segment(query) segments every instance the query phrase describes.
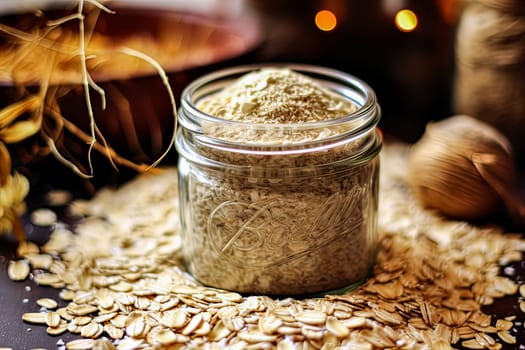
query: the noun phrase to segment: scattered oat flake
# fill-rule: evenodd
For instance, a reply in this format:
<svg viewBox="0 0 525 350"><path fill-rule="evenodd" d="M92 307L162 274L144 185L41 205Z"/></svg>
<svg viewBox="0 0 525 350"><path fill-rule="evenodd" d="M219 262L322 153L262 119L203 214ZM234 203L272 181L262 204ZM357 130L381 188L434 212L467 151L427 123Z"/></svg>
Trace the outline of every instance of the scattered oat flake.
<svg viewBox="0 0 525 350"><path fill-rule="evenodd" d="M198 347L205 342L211 348L244 349L248 348L305 349L317 348L372 349L389 347L402 349L501 348L501 344L516 344L515 315L497 320L482 311L482 301L489 297L495 300L509 294L518 293L525 298L525 284L518 285L507 277L498 275L503 261L519 257L514 251L524 246L523 240L496 228L480 228L464 222L447 221L419 207L407 184L404 169L407 149L386 145L383 150L378 226L381 236L374 273L362 287L352 291L315 298L274 298L262 295L245 297L240 294L202 286L185 271L180 252L176 169L167 168L158 173L141 176L118 189L101 190L81 207L84 218L74 229L56 228L49 241L41 248L30 242L19 244L18 254L25 259L9 262L8 273L12 279L13 269L26 269L13 274L26 280L32 270L35 283L58 288L60 300L66 303L65 307L53 307L57 301L41 299L36 303L51 312L31 312L21 315L25 322L44 327L49 335L72 333L81 338L64 344L66 349L129 349L152 348L161 344L167 347ZM138 254L143 243L145 254ZM525 301L519 305L525 313ZM470 264L465 261L475 256ZM139 338L128 337L125 332Z"/></svg>
<svg viewBox="0 0 525 350"><path fill-rule="evenodd" d="M22 316L22 320L29 323L40 324L46 324L46 313L35 312L31 312L29 313L24 313Z"/></svg>
<svg viewBox="0 0 525 350"><path fill-rule="evenodd" d="M67 350L89 350L93 348L95 344L95 340L91 339L78 339L69 342L65 344Z"/></svg>
<svg viewBox="0 0 525 350"><path fill-rule="evenodd" d="M339 338L343 338L347 337L350 332L348 328L340 321L336 318L334 317L328 317L326 324L326 326L327 330Z"/></svg>
<svg viewBox="0 0 525 350"><path fill-rule="evenodd" d="M58 283L62 282L61 278L57 274L51 273L41 273L34 275L34 280L37 284L41 285L50 286L56 283Z"/></svg>
<svg viewBox="0 0 525 350"><path fill-rule="evenodd" d="M521 312L525 313L525 301L521 301L519 305L519 309L520 307Z"/></svg>
<svg viewBox="0 0 525 350"><path fill-rule="evenodd" d="M321 312L313 310L305 310L295 316L296 320L306 324L324 324L326 320L327 316L324 312Z"/></svg>
<svg viewBox="0 0 525 350"><path fill-rule="evenodd" d="M30 264L34 269L44 269L46 270L50 268L53 263L53 259L51 255L45 254L29 254L25 256L25 258Z"/></svg>
<svg viewBox="0 0 525 350"><path fill-rule="evenodd" d="M49 327L54 328L58 327L60 325L61 321L60 315L56 312L47 312L45 315L46 323Z"/></svg>
<svg viewBox="0 0 525 350"><path fill-rule="evenodd" d="M72 199L72 195L70 191L59 189L53 189L47 193L46 197L48 205L53 206L63 206L68 204Z"/></svg>
<svg viewBox="0 0 525 350"><path fill-rule="evenodd" d="M46 330L46 332L50 335L56 336L62 334L66 332L68 327L66 323L62 323L55 327L53 327L49 326Z"/></svg>
<svg viewBox="0 0 525 350"><path fill-rule="evenodd" d="M28 255L39 254L40 250L40 249L36 243L29 241L21 241L18 246L17 249L17 255L21 257L25 257Z"/></svg>
<svg viewBox="0 0 525 350"><path fill-rule="evenodd" d="M22 281L26 279L29 275L30 271L30 266L26 260L18 260L16 261L10 261L8 267L8 277L13 281Z"/></svg>
<svg viewBox="0 0 525 350"><path fill-rule="evenodd" d="M499 331L497 334L501 340L508 344L516 344L516 337L512 335L507 331Z"/></svg>
<svg viewBox="0 0 525 350"><path fill-rule="evenodd" d="M51 298L41 298L36 301L37 305L44 307L48 309L56 309L58 306L58 302L55 300Z"/></svg>
<svg viewBox="0 0 525 350"><path fill-rule="evenodd" d="M45 208L41 208L33 211L30 216L30 219L33 224L40 226L50 226L56 223L57 221L57 214L53 211L50 209Z"/></svg>
<svg viewBox="0 0 525 350"><path fill-rule="evenodd" d="M525 282L523 285L522 283L519 287L519 292L522 297L525 298Z"/></svg>
<svg viewBox="0 0 525 350"><path fill-rule="evenodd" d="M117 348L119 350L133 350L138 349L144 344L144 340L140 339L132 338L126 338L124 339L118 343Z"/></svg>

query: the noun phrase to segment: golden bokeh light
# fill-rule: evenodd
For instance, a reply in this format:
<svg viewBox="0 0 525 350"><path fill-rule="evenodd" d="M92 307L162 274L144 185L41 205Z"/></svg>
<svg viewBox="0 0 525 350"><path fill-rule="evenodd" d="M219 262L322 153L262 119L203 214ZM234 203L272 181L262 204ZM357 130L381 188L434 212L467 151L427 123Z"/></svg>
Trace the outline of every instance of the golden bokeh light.
<svg viewBox="0 0 525 350"><path fill-rule="evenodd" d="M418 23L418 19L416 14L412 10L404 9L397 12L395 18L395 24L397 28L401 31L406 32L410 32L416 29Z"/></svg>
<svg viewBox="0 0 525 350"><path fill-rule="evenodd" d="M334 13L328 10L321 10L316 13L315 18L315 23L318 28L323 31L330 31L334 29L336 27L337 23L337 19Z"/></svg>

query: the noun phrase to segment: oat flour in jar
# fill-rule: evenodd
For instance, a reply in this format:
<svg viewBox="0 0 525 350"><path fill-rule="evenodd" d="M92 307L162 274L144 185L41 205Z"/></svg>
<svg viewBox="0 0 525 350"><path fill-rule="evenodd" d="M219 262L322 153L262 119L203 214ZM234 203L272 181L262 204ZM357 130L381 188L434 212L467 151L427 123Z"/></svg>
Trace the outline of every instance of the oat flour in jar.
<svg viewBox="0 0 525 350"><path fill-rule="evenodd" d="M362 82L336 71L304 66L304 72L290 68L265 68L248 71L243 74L234 70L199 80L189 87L183 96L177 147L181 156L179 166L183 251L188 270L201 282L212 286L250 293L279 294L306 294L342 288L358 283L366 277L374 258L376 241L377 188L379 163L377 155L382 144L375 127L379 119L379 110L372 91ZM210 93L208 84L220 88ZM229 75L240 75L235 80Z"/></svg>

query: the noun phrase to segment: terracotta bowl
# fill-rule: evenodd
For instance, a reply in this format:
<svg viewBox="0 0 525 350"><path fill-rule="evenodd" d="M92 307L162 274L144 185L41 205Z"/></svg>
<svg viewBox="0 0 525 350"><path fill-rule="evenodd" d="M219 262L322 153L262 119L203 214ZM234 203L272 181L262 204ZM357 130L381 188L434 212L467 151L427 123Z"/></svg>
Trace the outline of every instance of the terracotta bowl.
<svg viewBox="0 0 525 350"><path fill-rule="evenodd" d="M253 54L261 41L259 26L255 17L245 14L241 16L231 16L184 12L171 9L135 7L115 7L116 14L101 12L97 16L93 34L103 37L108 49L124 46L146 53L159 62L166 72L177 103L183 88L196 77L227 65L237 64ZM102 109L101 98L94 90L90 91L93 113L99 129L114 150L131 161L139 163L152 162L169 147L174 125L173 109L166 89L156 70L149 64L122 54L110 54L99 63L91 65L90 74L97 85L105 91L107 107ZM83 89L79 82L64 76L61 81L50 80L50 88L56 88L55 96L62 115L85 132L89 131L89 118ZM39 83L28 79L16 82L0 75L0 108L20 99L29 92L38 91ZM63 9L53 9L41 14L26 13L0 17L0 22L29 33L36 23L62 17L65 13ZM65 132L61 142L64 150L86 167L86 143ZM101 184L112 182L113 171L103 156L95 155L95 173ZM17 159L21 164L42 162L31 154L34 144L28 146L26 141L25 147L19 147ZM0 37L0 46L9 45L12 38L6 35ZM171 152L165 163L173 163L176 158L175 150ZM78 21L72 21L66 25L77 31ZM135 65L133 69L127 69L127 65ZM43 60L50 59L46 57L34 57ZM90 23L86 16L86 26Z"/></svg>

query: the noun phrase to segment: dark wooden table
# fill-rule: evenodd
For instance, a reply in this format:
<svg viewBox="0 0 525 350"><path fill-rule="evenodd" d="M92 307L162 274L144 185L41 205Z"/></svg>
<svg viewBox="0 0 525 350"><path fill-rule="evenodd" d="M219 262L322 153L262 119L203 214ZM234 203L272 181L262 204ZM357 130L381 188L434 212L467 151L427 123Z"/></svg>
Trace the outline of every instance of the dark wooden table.
<svg viewBox="0 0 525 350"><path fill-rule="evenodd" d="M39 298L50 297L60 302L58 295L59 289L38 286L30 279L20 282L11 281L7 275L7 267L10 260L16 259L16 251L17 243L12 235L2 235L0 241L0 348L5 347L20 350L41 348L46 349L61 349L60 345L79 337L66 332L58 336L51 336L46 333L46 327L39 325L33 325L23 322L21 318L22 314L28 312L35 312L39 310L36 302ZM517 316L512 334L516 336L518 341L515 345L505 345L503 349L513 349L520 350L525 349L525 314L520 310L519 303L524 299L518 295L515 295L496 300L494 304L484 309L486 313L494 316L494 320L513 315ZM30 224L25 216L24 221L28 240L40 245L46 242L49 233L47 229ZM521 261L502 268L501 273L515 280L520 284L525 283L525 258ZM41 206L42 191L37 191L37 195L28 197L29 210ZM59 219L68 222L62 211L58 208ZM63 301L60 306L66 306Z"/></svg>
<svg viewBox="0 0 525 350"><path fill-rule="evenodd" d="M0 239L0 347L7 347L16 350L20 350L40 348L49 349L58 349L61 341L67 341L76 338L71 334L64 334L57 337L49 336L46 332L46 327L38 325L33 325L23 322L21 318L22 314L28 312L36 312L39 308L36 302L39 298L50 297L58 301L58 289L37 286L33 281L29 280L18 282L14 282L9 279L7 275L7 269L9 261L16 258L16 248L17 244L13 237L4 235ZM37 243L41 243L45 242L47 236L47 232L40 230L33 230L32 225L26 225L26 229L28 233L28 239Z"/></svg>

